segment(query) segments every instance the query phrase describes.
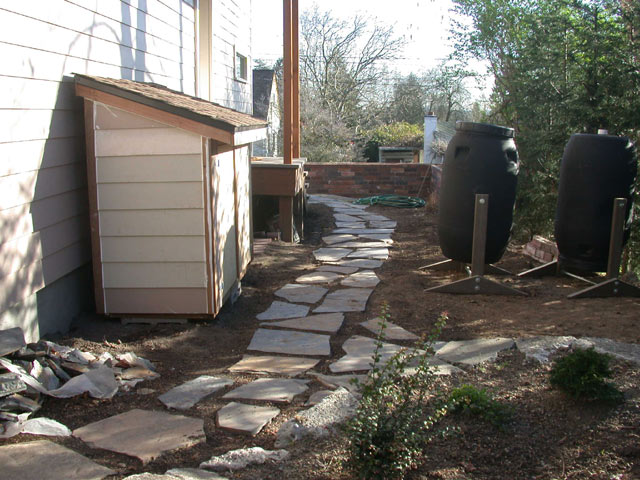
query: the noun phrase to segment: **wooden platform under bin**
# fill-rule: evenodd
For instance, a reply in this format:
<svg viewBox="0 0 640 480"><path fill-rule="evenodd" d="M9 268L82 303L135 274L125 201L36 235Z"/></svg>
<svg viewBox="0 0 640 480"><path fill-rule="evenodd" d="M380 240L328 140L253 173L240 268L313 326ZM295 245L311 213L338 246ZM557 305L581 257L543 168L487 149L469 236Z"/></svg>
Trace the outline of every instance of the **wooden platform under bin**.
<svg viewBox="0 0 640 480"><path fill-rule="evenodd" d="M98 313L116 316L214 317L243 277L252 256L250 163L249 144L266 137L265 121L160 86L133 81L76 75L76 93L84 98L87 163L96 307Z"/></svg>

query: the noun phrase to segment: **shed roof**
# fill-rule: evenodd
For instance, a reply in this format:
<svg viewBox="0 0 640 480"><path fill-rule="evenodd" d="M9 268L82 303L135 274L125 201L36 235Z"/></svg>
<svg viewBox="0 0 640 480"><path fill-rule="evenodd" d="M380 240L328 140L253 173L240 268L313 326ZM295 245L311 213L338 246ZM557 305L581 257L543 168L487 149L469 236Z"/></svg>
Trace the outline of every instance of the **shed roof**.
<svg viewBox="0 0 640 480"><path fill-rule="evenodd" d="M258 129L267 127L265 121L220 105L170 89L161 85L136 81L75 74L76 84L82 86L131 101L219 129L232 134L237 132Z"/></svg>

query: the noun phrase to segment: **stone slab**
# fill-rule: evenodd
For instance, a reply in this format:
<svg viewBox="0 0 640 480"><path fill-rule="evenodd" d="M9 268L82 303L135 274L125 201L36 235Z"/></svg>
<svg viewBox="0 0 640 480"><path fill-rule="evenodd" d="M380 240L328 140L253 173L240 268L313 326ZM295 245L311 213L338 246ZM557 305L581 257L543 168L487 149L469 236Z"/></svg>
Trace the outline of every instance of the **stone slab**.
<svg viewBox="0 0 640 480"><path fill-rule="evenodd" d="M313 315L301 318L274 322L265 322L260 325L262 326L266 326L293 329L295 330L316 331L320 332L335 333L340 329L344 321L344 313L327 313L325 314Z"/></svg>
<svg viewBox="0 0 640 480"><path fill-rule="evenodd" d="M392 220L385 216L366 212L363 212L363 213L359 215L364 219L371 222L392 222Z"/></svg>
<svg viewBox="0 0 640 480"><path fill-rule="evenodd" d="M550 356L560 349L569 349L577 339L572 336L535 336L537 337L522 338L516 339L516 348L522 352L527 359L536 361L540 363L547 363Z"/></svg>
<svg viewBox="0 0 640 480"><path fill-rule="evenodd" d="M330 337L326 335L304 332L285 330L273 330L260 328L255 333L247 349L269 353L275 353L295 355L324 356L330 356Z"/></svg>
<svg viewBox="0 0 640 480"><path fill-rule="evenodd" d="M11 329L0 330L0 357L10 354L19 350L26 345L23 331L20 327L10 328Z"/></svg>
<svg viewBox="0 0 640 480"><path fill-rule="evenodd" d="M333 390L319 390L310 395L309 399L308 400L305 404L305 406L313 406L319 403L324 399L333 393Z"/></svg>
<svg viewBox="0 0 640 480"><path fill-rule="evenodd" d="M303 317L307 315L309 311L309 307L308 306L292 304L286 302L274 301L266 311L261 313L255 317L259 320L272 320L294 318Z"/></svg>
<svg viewBox="0 0 640 480"><path fill-rule="evenodd" d="M390 228L394 229L398 226L396 221L369 221L369 227L372 228Z"/></svg>
<svg viewBox="0 0 640 480"><path fill-rule="evenodd" d="M71 436L71 430L63 424L48 418L38 417L27 420L24 424L22 429L22 433L28 434L48 436L57 436L64 437Z"/></svg>
<svg viewBox="0 0 640 480"><path fill-rule="evenodd" d="M322 237L323 242L329 245L343 243L343 242L352 241L356 240L358 238L354 235L346 234L340 234L336 235L331 235Z"/></svg>
<svg viewBox="0 0 640 480"><path fill-rule="evenodd" d="M322 262L335 262L347 256L347 255L353 251L350 249L335 247L324 247L313 251L313 254L316 260Z"/></svg>
<svg viewBox="0 0 640 480"><path fill-rule="evenodd" d="M220 456L216 456L207 461L200 464L200 468L221 471L236 470L240 470L255 464L263 464L266 462L276 463L285 460L289 457L289 453L285 450L269 451L265 450L260 447L251 447L248 448L230 451Z"/></svg>
<svg viewBox="0 0 640 480"><path fill-rule="evenodd" d="M358 371L367 371L372 369L373 365L373 357L376 347L376 340L367 337L359 336L353 336L346 341L342 347L347 354L329 366L332 373L340 373ZM382 347L378 352L381 364L386 363L391 357L406 348L398 345L383 342Z"/></svg>
<svg viewBox="0 0 640 480"><path fill-rule="evenodd" d="M418 336L391 322L387 321L384 331L384 338L388 340L419 340ZM381 324L382 320L378 317L361 323L363 327L372 332L377 336L379 335L381 328Z"/></svg>
<svg viewBox="0 0 640 480"><path fill-rule="evenodd" d="M75 452L55 443L45 440L7 445L0 447L0 477L4 479L35 480L68 480L72 479L99 480L111 475L117 474L117 472L102 466Z"/></svg>
<svg viewBox="0 0 640 480"><path fill-rule="evenodd" d="M380 229L376 228L338 228L333 231L334 234L347 234L358 235L381 234L392 234L394 231L394 229L384 228Z"/></svg>
<svg viewBox="0 0 640 480"><path fill-rule="evenodd" d="M268 423L280 413L279 408L243 404L235 402L231 402L217 411L217 423L220 428L226 429L231 431L253 435L257 435L262 429Z"/></svg>
<svg viewBox="0 0 640 480"><path fill-rule="evenodd" d="M353 274L347 277L341 281L341 285L348 287L365 288L373 288L379 284L380 280L377 276L374 271L370 270L364 270Z"/></svg>
<svg viewBox="0 0 640 480"><path fill-rule="evenodd" d="M354 379L360 382L365 382L367 375L358 374L338 375L326 375L315 372L310 372L311 376L315 377L317 381L327 388L336 389L342 387L353 393L357 393L358 389L354 383Z"/></svg>
<svg viewBox="0 0 640 480"><path fill-rule="evenodd" d="M317 271L329 272L333 272L348 275L354 273L358 271L358 267L341 266L333 265L322 265L316 268Z"/></svg>
<svg viewBox="0 0 640 480"><path fill-rule="evenodd" d="M367 228L366 223L364 222L335 222L336 226L337 229L347 228L356 229Z"/></svg>
<svg viewBox="0 0 640 480"><path fill-rule="evenodd" d="M332 283L345 277L340 274L335 272L323 271L317 271L308 273L298 277L294 280L298 283L307 284L323 284Z"/></svg>
<svg viewBox="0 0 640 480"><path fill-rule="evenodd" d="M364 221L360 218L356 216L345 214L338 213L334 213L334 218L336 222L361 222Z"/></svg>
<svg viewBox="0 0 640 480"><path fill-rule="evenodd" d="M262 378L243 385L229 392L222 397L226 399L268 401L282 403L290 403L295 396L305 392L308 388L307 384L308 380L274 378Z"/></svg>
<svg viewBox="0 0 640 480"><path fill-rule="evenodd" d="M275 292L275 295L294 303L305 303L314 304L321 300L328 290L328 289L314 285L288 284Z"/></svg>
<svg viewBox="0 0 640 480"><path fill-rule="evenodd" d="M314 313L351 312L358 312L365 311L367 302L373 290L365 288L344 288L330 293L326 296L324 302L313 310Z"/></svg>
<svg viewBox="0 0 640 480"><path fill-rule="evenodd" d="M176 480L227 480L227 478L219 475L217 473L195 468L178 468L174 469L168 470L165 474Z"/></svg>
<svg viewBox="0 0 640 480"><path fill-rule="evenodd" d="M465 371L440 359L436 357L431 357L427 362L432 368L433 374L441 376L446 376L456 374L464 374ZM414 367L407 367L403 372L403 376L408 376L415 375L417 369Z"/></svg>
<svg viewBox="0 0 640 480"><path fill-rule="evenodd" d="M367 239L374 240L383 241L386 243L392 244L393 242L390 232L386 234L360 234L359 237L363 239Z"/></svg>
<svg viewBox="0 0 640 480"><path fill-rule="evenodd" d="M344 243L340 244L341 247L358 249L363 248L388 248L391 246L388 242L372 240L364 241L360 241L348 241Z"/></svg>
<svg viewBox="0 0 640 480"><path fill-rule="evenodd" d="M182 410L189 409L203 398L216 392L234 383L233 380L211 376L203 375L180 385L157 397L166 407Z"/></svg>
<svg viewBox="0 0 640 480"><path fill-rule="evenodd" d="M139 458L144 464L156 458L165 452L191 446L205 441L206 437L203 428L203 420L162 412L134 409L122 414L104 419L74 430L73 435L94 448L99 448Z"/></svg>
<svg viewBox="0 0 640 480"><path fill-rule="evenodd" d="M234 372L278 374L289 376L297 376L316 366L320 361L316 359L297 357L256 356L248 355L244 355L241 361L240 361L228 369L230 372Z"/></svg>
<svg viewBox="0 0 640 480"><path fill-rule="evenodd" d="M389 256L389 252L388 248L360 248L347 255L347 258L361 258L383 260L387 260Z"/></svg>
<svg viewBox="0 0 640 480"><path fill-rule="evenodd" d="M515 345L515 340L507 338L492 338L490 339L478 339L463 341L454 341L448 342L435 352L437 357L451 363L457 363L469 365L476 365L487 361L491 361L496 359L499 352L513 348Z"/></svg>
<svg viewBox="0 0 640 480"><path fill-rule="evenodd" d="M635 363L640 365L640 345L614 341L610 339L593 337L587 337L580 339L576 339L576 343L589 343L593 345L596 351L609 354L615 357Z"/></svg>
<svg viewBox="0 0 640 480"><path fill-rule="evenodd" d="M336 263L339 266L355 267L361 269L373 269L378 268L384 263L380 260L370 259L361 259L360 258L356 259L342 260Z"/></svg>

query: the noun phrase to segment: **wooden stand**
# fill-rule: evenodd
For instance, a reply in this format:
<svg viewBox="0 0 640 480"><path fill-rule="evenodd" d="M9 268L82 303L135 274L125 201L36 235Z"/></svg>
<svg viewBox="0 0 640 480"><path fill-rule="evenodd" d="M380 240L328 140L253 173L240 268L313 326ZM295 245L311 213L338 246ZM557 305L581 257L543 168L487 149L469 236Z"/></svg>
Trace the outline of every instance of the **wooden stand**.
<svg viewBox="0 0 640 480"><path fill-rule="evenodd" d="M523 292L494 281L487 279L483 276L485 272L485 255L487 231L487 224L489 201L489 194L475 194L474 228L472 250L472 264L469 278L457 281L447 284L427 289L426 291L442 293L467 294L517 295L528 296ZM449 266L458 265L465 265L459 262L446 261L448 262L440 262L423 268L445 269L441 266L437 267L434 266L445 264L452 262Z"/></svg>

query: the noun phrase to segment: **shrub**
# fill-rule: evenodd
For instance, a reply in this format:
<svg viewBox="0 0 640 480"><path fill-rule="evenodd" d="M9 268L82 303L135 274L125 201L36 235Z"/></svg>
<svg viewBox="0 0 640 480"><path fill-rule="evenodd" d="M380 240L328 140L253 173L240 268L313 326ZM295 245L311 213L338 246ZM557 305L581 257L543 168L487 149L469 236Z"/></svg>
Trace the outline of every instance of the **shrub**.
<svg viewBox="0 0 640 480"><path fill-rule="evenodd" d="M370 162L379 162L378 149L381 146L414 147L419 148L423 148L424 137L423 126L411 124L404 122L398 122L390 124L383 125L371 130L364 132L363 137L365 142L364 155Z"/></svg>
<svg viewBox="0 0 640 480"><path fill-rule="evenodd" d="M575 398L605 401L619 401L623 399L623 394L612 384L604 380L611 376L609 364L611 358L609 355L597 352L593 348L588 349L576 349L556 361L550 373L550 381L552 385L564 391Z"/></svg>
<svg viewBox="0 0 640 480"><path fill-rule="evenodd" d="M422 455L424 445L435 435L434 426L447 412L446 407L436 407L431 392L435 376L427 361L434 355L433 343L444 325L448 316L444 313L440 316L431 335L414 348L401 351L383 364L381 354L386 324L389 318L388 308L385 304L381 317L382 325L373 359L373 368L364 383L356 382L363 394L354 418L345 426L349 445L347 466L360 478L392 479L402 478L407 470L416 466ZM412 368L410 373L405 371Z"/></svg>
<svg viewBox="0 0 640 480"><path fill-rule="evenodd" d="M447 399L452 413L459 413L477 416L499 427L503 426L511 417L511 409L502 403L494 399L486 389L480 389L472 385L466 384L453 390Z"/></svg>

